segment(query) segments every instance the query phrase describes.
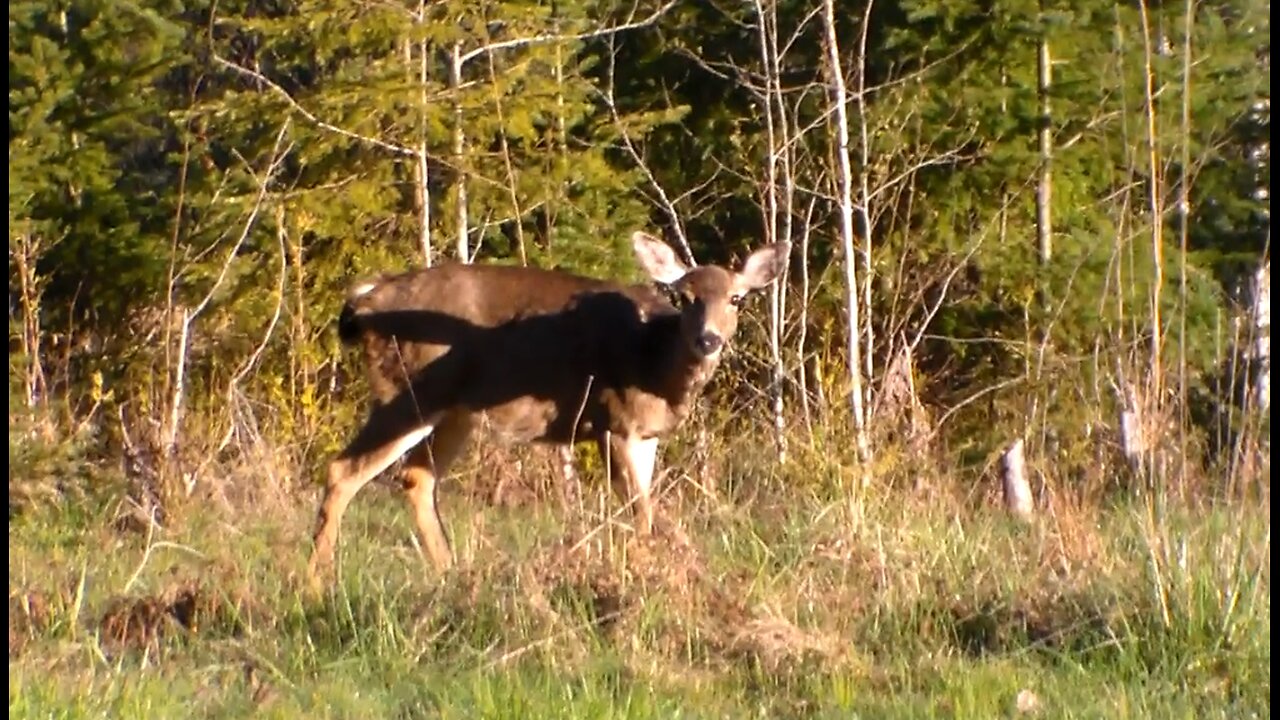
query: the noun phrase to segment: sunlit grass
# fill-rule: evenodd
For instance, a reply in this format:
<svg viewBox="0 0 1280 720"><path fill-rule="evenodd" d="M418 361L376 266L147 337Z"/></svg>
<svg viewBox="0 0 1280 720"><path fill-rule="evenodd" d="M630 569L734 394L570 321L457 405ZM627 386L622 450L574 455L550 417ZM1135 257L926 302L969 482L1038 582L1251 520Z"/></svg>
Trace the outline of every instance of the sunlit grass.
<svg viewBox="0 0 1280 720"><path fill-rule="evenodd" d="M995 507L942 495L871 489L854 516L836 481L789 487L786 476L738 468L742 493L669 493L661 505L664 524L658 539L641 543L597 511L615 509L599 487L588 483L582 516L551 503L495 508L452 486L442 500L460 563L442 577L418 556L404 502L387 485L375 485L359 496L345 522L340 582L321 597L309 595L302 580L315 499L305 492L232 510L194 502L176 508L163 528L147 532L112 525L119 506L90 497L74 510L53 503L22 512L10 522L10 717L428 717L477 718L1008 717L1030 707L1047 718L1269 717L1269 508L1264 504L1171 505L1143 499L1077 502L1045 513L1030 525L1010 521Z"/></svg>

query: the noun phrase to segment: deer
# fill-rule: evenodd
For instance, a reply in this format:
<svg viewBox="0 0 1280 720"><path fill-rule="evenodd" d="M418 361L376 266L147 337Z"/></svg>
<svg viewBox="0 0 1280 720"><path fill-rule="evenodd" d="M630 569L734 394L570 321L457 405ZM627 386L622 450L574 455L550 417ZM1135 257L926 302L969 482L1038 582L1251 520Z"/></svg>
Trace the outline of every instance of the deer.
<svg viewBox="0 0 1280 720"><path fill-rule="evenodd" d="M447 263L378 277L350 288L336 325L342 343L362 347L372 402L366 419L347 446L331 460L315 527L308 572L314 587L332 566L343 514L362 487L403 457L399 475L424 554L441 573L454 565L437 500L437 488L477 427L483 427L504 443L548 443L560 451L588 441L598 446L615 496L632 510L632 530L639 536L651 536L654 522L652 486L659 442L677 430L712 377L737 327L743 298L774 283L788 263L788 242L768 243L752 252L735 271L719 265L685 265L670 245L641 230L630 237L635 256L652 283L628 284L551 269L487 263Z"/></svg>

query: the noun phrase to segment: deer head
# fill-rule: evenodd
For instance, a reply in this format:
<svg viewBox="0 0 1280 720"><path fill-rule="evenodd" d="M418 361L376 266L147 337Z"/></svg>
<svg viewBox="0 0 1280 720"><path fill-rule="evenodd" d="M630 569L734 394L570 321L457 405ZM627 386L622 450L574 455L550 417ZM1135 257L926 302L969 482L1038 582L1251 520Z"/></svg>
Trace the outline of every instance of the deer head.
<svg viewBox="0 0 1280 720"><path fill-rule="evenodd" d="M779 276L787 261L789 244L784 242L771 243L753 252L736 272L714 265L691 268L681 261L670 246L646 233L638 231L631 237L638 261L680 313L683 339L694 357L706 360L715 359L736 333L739 307L749 293L766 287Z"/></svg>

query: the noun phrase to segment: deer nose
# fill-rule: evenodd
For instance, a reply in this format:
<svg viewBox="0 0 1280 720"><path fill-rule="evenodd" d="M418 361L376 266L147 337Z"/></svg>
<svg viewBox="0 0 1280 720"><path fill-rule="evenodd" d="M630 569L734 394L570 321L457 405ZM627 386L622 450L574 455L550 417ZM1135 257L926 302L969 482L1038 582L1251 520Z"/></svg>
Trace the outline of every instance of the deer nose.
<svg viewBox="0 0 1280 720"><path fill-rule="evenodd" d="M697 342L698 350L705 355L711 355L718 351L723 345L723 340L720 336L713 332L704 332L699 337Z"/></svg>

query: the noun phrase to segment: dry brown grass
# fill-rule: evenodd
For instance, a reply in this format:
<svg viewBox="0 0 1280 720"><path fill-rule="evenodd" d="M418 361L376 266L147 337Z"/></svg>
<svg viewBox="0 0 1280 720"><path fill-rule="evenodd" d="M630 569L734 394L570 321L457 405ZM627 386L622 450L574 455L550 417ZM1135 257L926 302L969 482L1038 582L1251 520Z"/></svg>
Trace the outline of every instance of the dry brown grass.
<svg viewBox="0 0 1280 720"><path fill-rule="evenodd" d="M561 506L557 457L547 448L511 448L477 439L444 488L443 502L460 565L439 577L418 558L405 505L392 471L361 493L344 528L341 583L318 600L300 592L325 455L256 442L200 465L192 495L167 495L163 524L113 528L119 497L69 540L55 534L51 553L27 518L10 581L10 666L40 657L59 673L74 672L86 656L188 672L194 659L235 672L235 691L201 686L197 695L247 697L252 707L302 713L293 694L320 691L330 677L360 689L443 668L498 679L535 669L567 678L608 676L609 687L662 687L671 692L747 698L781 715L809 713L824 705L804 688L841 678L871 695L938 691L928 684L957 670L986 672L994 662L1053 677L1055 657L1065 657L1087 674L1120 662L1134 678L1166 671L1143 656L1141 648L1171 644L1170 655L1210 658L1212 621L1196 626L1206 639L1161 623L1153 598L1151 564L1175 568L1179 542L1192 545L1195 578L1165 581L1170 591L1190 597L1203 577L1248 584L1270 554L1252 535L1228 542L1210 522L1213 512L1269 524L1269 511L1205 502L1172 507L1186 528L1161 515L1152 531L1141 527L1146 508L1138 498L1044 474L1041 512L1031 524L1006 520L989 471L977 466L949 473L931 458L885 452L873 484L859 491L850 446L837 433L810 444L797 427L788 465L778 466L766 433L754 420L703 415L664 449L655 536L638 539L589 450L581 452L581 505ZM1211 605L1187 605L1174 619L1214 617ZM1243 543L1248 557L1237 573L1203 567L1228 567ZM76 576L87 572L87 597L77 601ZM1269 608L1269 571L1262 570L1259 590ZM497 483L506 484L501 508L493 505ZM1256 630L1258 615L1232 621Z"/></svg>

